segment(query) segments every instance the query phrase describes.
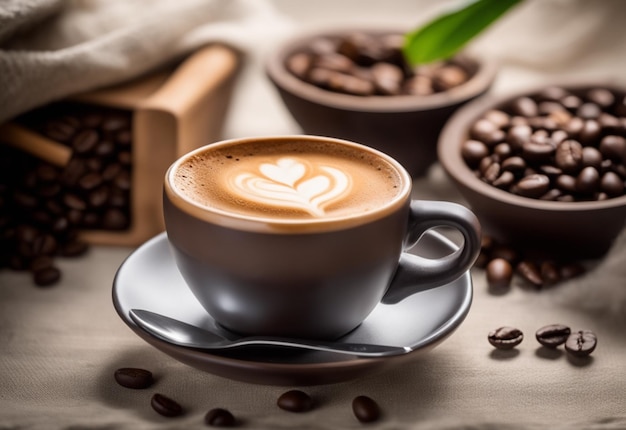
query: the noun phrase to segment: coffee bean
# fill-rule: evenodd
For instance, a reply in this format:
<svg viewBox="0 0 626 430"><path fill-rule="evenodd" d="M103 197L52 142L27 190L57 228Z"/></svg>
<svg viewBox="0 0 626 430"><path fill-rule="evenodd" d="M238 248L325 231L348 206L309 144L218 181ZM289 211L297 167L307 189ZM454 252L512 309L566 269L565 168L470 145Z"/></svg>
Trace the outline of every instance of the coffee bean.
<svg viewBox="0 0 626 430"><path fill-rule="evenodd" d="M599 117L602 112L601 107L594 103L588 102L584 103L577 108L576 115L581 118L586 119L595 119Z"/></svg>
<svg viewBox="0 0 626 430"><path fill-rule="evenodd" d="M620 176L613 172L606 172L602 177L600 183L600 187L602 191L606 193L610 196L619 196L624 194L625 184L624 180Z"/></svg>
<svg viewBox="0 0 626 430"><path fill-rule="evenodd" d="M433 83L434 89L441 92L449 90L462 84L468 80L468 73L462 68L455 65L447 65L442 67L438 73L434 76Z"/></svg>
<svg viewBox="0 0 626 430"><path fill-rule="evenodd" d="M517 266L516 270L519 275L526 281L534 286L538 288L543 285L543 280L540 272L537 266L533 261L525 260L520 262Z"/></svg>
<svg viewBox="0 0 626 430"><path fill-rule="evenodd" d="M503 170L509 171L516 175L521 174L527 167L526 161L522 158L518 156L512 156L507 158L502 162L502 166Z"/></svg>
<svg viewBox="0 0 626 430"><path fill-rule="evenodd" d="M600 143L599 150L604 157L613 161L620 163L626 160L626 139L621 136L610 135L603 138Z"/></svg>
<svg viewBox="0 0 626 430"><path fill-rule="evenodd" d="M503 111L498 109L493 109L486 112L482 117L493 123L500 129L507 128L510 124L510 119L511 121L510 115Z"/></svg>
<svg viewBox="0 0 626 430"><path fill-rule="evenodd" d="M582 162L582 166L589 167L594 167L597 169L601 168L603 158L599 150L594 147L587 146L582 148L581 153Z"/></svg>
<svg viewBox="0 0 626 430"><path fill-rule="evenodd" d="M151 401L151 405L154 410L161 415L167 417L176 417L181 415L185 412L182 407L179 403L172 399L162 394L157 393L152 396Z"/></svg>
<svg viewBox="0 0 626 430"><path fill-rule="evenodd" d="M308 53L301 52L293 55L288 58L285 65L288 70L297 77L301 79L305 80L312 66L313 62L313 56Z"/></svg>
<svg viewBox="0 0 626 430"><path fill-rule="evenodd" d="M555 154L555 164L561 169L566 172L576 172L582 164L583 154L583 149L580 143L574 140L569 139L562 142L557 146Z"/></svg>
<svg viewBox="0 0 626 430"><path fill-rule="evenodd" d="M558 266L555 262L551 261L543 261L540 266L540 275L545 285L553 285L557 283L561 280L561 276L560 271Z"/></svg>
<svg viewBox="0 0 626 430"><path fill-rule="evenodd" d="M125 214L120 210L115 208L107 209L102 218L102 224L106 229L113 230L119 230L127 228L129 224L129 220Z"/></svg>
<svg viewBox="0 0 626 430"><path fill-rule="evenodd" d="M532 98L528 97L520 97L512 102L511 109L514 114L519 115L526 117L532 117L538 115L538 107L536 103Z"/></svg>
<svg viewBox="0 0 626 430"><path fill-rule="evenodd" d="M154 382L153 375L150 371L140 368L120 368L115 371L114 376L117 383L124 387L134 389L144 389L150 387Z"/></svg>
<svg viewBox="0 0 626 430"><path fill-rule="evenodd" d="M360 422L365 423L370 423L379 420L381 415L381 411L379 406L377 402L368 396L361 395L354 398L352 404L352 409L355 416Z"/></svg>
<svg viewBox="0 0 626 430"><path fill-rule="evenodd" d="M566 342L572 330L567 326L560 324L552 324L543 327L537 330L535 335L538 342L545 347L554 348Z"/></svg>
<svg viewBox="0 0 626 430"><path fill-rule="evenodd" d="M37 256L44 255L52 255L56 252L57 248L57 241L53 235L49 234L41 234L36 237L32 243L33 255Z"/></svg>
<svg viewBox="0 0 626 430"><path fill-rule="evenodd" d="M302 391L298 390L291 390L284 393L278 398L277 403L278 407L284 410L297 413L310 411L313 407L313 402L311 397L306 393Z"/></svg>
<svg viewBox="0 0 626 430"><path fill-rule="evenodd" d="M95 148L98 142L99 138L98 132L92 129L82 130L73 140L71 145L76 153L83 154L89 152Z"/></svg>
<svg viewBox="0 0 626 430"><path fill-rule="evenodd" d="M53 258L47 255L43 255L33 259L30 263L29 268L33 273L43 269L46 269L53 266Z"/></svg>
<svg viewBox="0 0 626 430"><path fill-rule="evenodd" d="M571 111L575 111L576 110L582 105L583 101L578 96L574 95L569 95L562 98L561 101L564 107L565 107Z"/></svg>
<svg viewBox="0 0 626 430"><path fill-rule="evenodd" d="M87 191L92 190L98 187L102 184L103 180L102 176L98 172L94 172L85 175L78 180L78 184L80 188Z"/></svg>
<svg viewBox="0 0 626 430"><path fill-rule="evenodd" d="M507 288L510 286L513 275L513 269L510 262L502 258L495 258L488 263L486 267L486 274L488 286L495 289L502 289Z"/></svg>
<svg viewBox="0 0 626 430"><path fill-rule="evenodd" d="M41 287L45 287L50 286L56 283L60 280L61 276L61 271L57 268L53 266L49 266L38 270L33 273L33 280L36 285Z"/></svg>
<svg viewBox="0 0 626 430"><path fill-rule="evenodd" d="M205 424L215 427L232 427L236 425L236 421L235 418L231 412L225 409L221 408L215 408L208 411L204 419Z"/></svg>
<svg viewBox="0 0 626 430"><path fill-rule="evenodd" d="M506 350L511 349L515 347L520 344L523 340L523 333L519 329L511 327L504 326L492 331L488 333L488 340L491 345L498 349Z"/></svg>
<svg viewBox="0 0 626 430"><path fill-rule="evenodd" d="M615 98L614 94L610 91L606 89L602 88L594 88L596 89L589 90L586 95L589 101L603 108L608 108L612 106L615 102Z"/></svg>
<svg viewBox="0 0 626 430"><path fill-rule="evenodd" d="M582 169L576 178L576 191L582 194L592 194L597 191L600 185L600 176L597 170L593 167L589 166Z"/></svg>
<svg viewBox="0 0 626 430"><path fill-rule="evenodd" d="M465 161L470 167L474 167L478 166L479 162L483 159L489 155L489 149L483 142L476 140L466 140L462 146L461 151L462 156Z"/></svg>
<svg viewBox="0 0 626 430"><path fill-rule="evenodd" d="M63 244L61 248L61 255L68 257L74 257L79 256L85 254L89 247L88 243L78 240L72 240Z"/></svg>
<svg viewBox="0 0 626 430"><path fill-rule="evenodd" d="M480 119L476 122L475 122L470 130L470 136L474 139L482 141L490 140L491 135L497 131L498 129L496 125L490 121L485 119Z"/></svg>
<svg viewBox="0 0 626 430"><path fill-rule="evenodd" d="M377 92L383 95L395 95L400 94L402 86L403 76L402 70L397 66L387 63L380 62L375 64L371 67L371 71Z"/></svg>
<svg viewBox="0 0 626 430"><path fill-rule="evenodd" d="M115 151L115 146L113 142L109 140L100 140L94 150L94 154L99 157L104 158L113 155Z"/></svg>
<svg viewBox="0 0 626 430"><path fill-rule="evenodd" d="M92 128L94 128L98 127L102 124L103 118L102 114L94 112L90 112L85 115L82 120L85 126Z"/></svg>
<svg viewBox="0 0 626 430"><path fill-rule="evenodd" d="M77 210L82 211L86 209L87 205L85 201L75 194L68 193L64 195L63 201L68 208Z"/></svg>
<svg viewBox="0 0 626 430"><path fill-rule="evenodd" d="M571 333L565 342L565 348L567 352L577 357L583 357L587 356L593 352L597 345L597 337L591 330L579 330Z"/></svg>
<svg viewBox="0 0 626 430"><path fill-rule="evenodd" d="M119 114L111 114L104 119L100 126L101 129L105 132L115 132L119 131L123 129L127 129L131 126L129 125L130 120L128 116Z"/></svg>
<svg viewBox="0 0 626 430"><path fill-rule="evenodd" d="M532 128L527 125L515 125L509 129L507 133L506 140L511 146L515 150L521 150L523 144L529 141L532 134Z"/></svg>
<svg viewBox="0 0 626 430"><path fill-rule="evenodd" d="M417 75L409 78L404 84L404 92L411 95L424 96L430 95L434 93L432 81L430 77L421 75Z"/></svg>
<svg viewBox="0 0 626 430"><path fill-rule="evenodd" d="M532 174L523 178L514 186L512 190L514 193L524 197L539 198L547 192L550 186L550 180L546 175L538 174Z"/></svg>
<svg viewBox="0 0 626 430"><path fill-rule="evenodd" d="M509 171L505 171L503 172L499 172L499 176L491 182L493 186L500 188L505 189L512 185L515 181L515 177L513 173Z"/></svg>

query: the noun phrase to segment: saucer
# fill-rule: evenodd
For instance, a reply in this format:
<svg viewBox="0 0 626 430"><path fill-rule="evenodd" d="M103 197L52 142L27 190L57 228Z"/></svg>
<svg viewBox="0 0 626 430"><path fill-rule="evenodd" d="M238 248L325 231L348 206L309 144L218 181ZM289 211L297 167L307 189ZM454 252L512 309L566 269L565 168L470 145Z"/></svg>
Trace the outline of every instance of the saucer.
<svg viewBox="0 0 626 430"><path fill-rule="evenodd" d="M361 358L349 355L274 347L245 347L223 351L205 351L177 346L161 340L139 328L129 316L129 310L134 308L145 309L214 331L232 339L233 334L221 328L193 296L178 271L170 251L166 234L162 233L137 248L122 264L118 270L113 283L113 303L121 319L139 336L154 347L187 365L227 378L253 383L277 385L311 385L335 383L367 375L412 360L421 353L440 343L458 327L467 315L472 301L472 283L469 271L455 281L430 290L419 292L396 304L379 304L359 327L343 337L339 341L359 343L371 343L402 346L410 345L415 348L412 352L402 355L379 358ZM410 252L434 259L448 254L458 248L449 239L434 231L428 231Z"/></svg>

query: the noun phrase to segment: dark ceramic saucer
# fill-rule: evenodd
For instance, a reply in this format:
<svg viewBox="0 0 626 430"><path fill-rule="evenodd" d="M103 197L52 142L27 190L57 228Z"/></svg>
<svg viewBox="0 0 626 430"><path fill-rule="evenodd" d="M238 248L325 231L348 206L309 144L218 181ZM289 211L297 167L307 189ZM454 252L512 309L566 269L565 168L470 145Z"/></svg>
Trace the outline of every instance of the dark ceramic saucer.
<svg viewBox="0 0 626 430"><path fill-rule="evenodd" d="M276 347L247 347L226 351L202 351L173 345L154 337L137 327L129 316L129 310L135 308L146 309L233 337L233 333L225 332L195 299L177 270L169 249L166 235L162 233L150 240L133 252L119 268L113 284L113 302L116 310L124 322L144 340L158 349L185 364L224 377L254 383L280 385L309 385L333 383L364 376L413 359L422 352L436 346L456 329L468 313L472 298L472 284L469 272L450 284L416 294L397 304L389 305L380 304L358 328L342 338L347 342L395 345L415 345L415 351L404 355L384 358L362 358L346 355L321 352L301 351ZM423 256L433 258L448 254L456 248L454 244L437 232L428 232L411 251Z"/></svg>

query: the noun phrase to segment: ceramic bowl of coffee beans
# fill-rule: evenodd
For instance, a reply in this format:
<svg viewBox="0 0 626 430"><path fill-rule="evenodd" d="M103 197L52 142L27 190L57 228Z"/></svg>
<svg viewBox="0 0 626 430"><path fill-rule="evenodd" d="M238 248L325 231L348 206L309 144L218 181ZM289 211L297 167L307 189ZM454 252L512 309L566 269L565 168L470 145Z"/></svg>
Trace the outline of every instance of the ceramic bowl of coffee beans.
<svg viewBox="0 0 626 430"><path fill-rule="evenodd" d="M549 85L501 97L487 96L468 104L454 115L443 130L438 143L438 157L443 167L479 218L485 231L499 241L548 254L581 259L598 257L606 253L625 225L626 215L626 89L598 84Z"/></svg>
<svg viewBox="0 0 626 430"><path fill-rule="evenodd" d="M402 32L377 29L373 30L356 30L320 31L294 37L275 50L267 59L266 72L288 110L305 133L342 138L365 144L387 153L401 162L413 177L421 176L436 159L437 138L445 122L459 106L487 91L494 80L496 68L494 63L461 55L449 60L417 67L410 67L404 59L401 49L404 39Z"/></svg>

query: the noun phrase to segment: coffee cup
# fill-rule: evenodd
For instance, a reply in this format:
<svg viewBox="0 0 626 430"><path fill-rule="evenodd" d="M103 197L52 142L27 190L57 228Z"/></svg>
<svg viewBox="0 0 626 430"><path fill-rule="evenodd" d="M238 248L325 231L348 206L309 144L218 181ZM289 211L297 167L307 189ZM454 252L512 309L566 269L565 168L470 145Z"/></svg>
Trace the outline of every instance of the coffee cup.
<svg viewBox="0 0 626 430"><path fill-rule="evenodd" d="M399 163L387 155L367 146L334 138L299 135L233 139L207 145L184 155L171 165L165 176L163 205L167 235L177 267L198 301L219 324L232 331L247 335L268 335L324 339L338 338L356 328L380 302L395 302L422 290L448 284L464 274L472 265L480 250L480 226L474 214L463 206L448 202L411 200L412 178ZM461 233L464 241L455 252L442 258L432 259L406 253L428 229L441 226L452 227Z"/></svg>

